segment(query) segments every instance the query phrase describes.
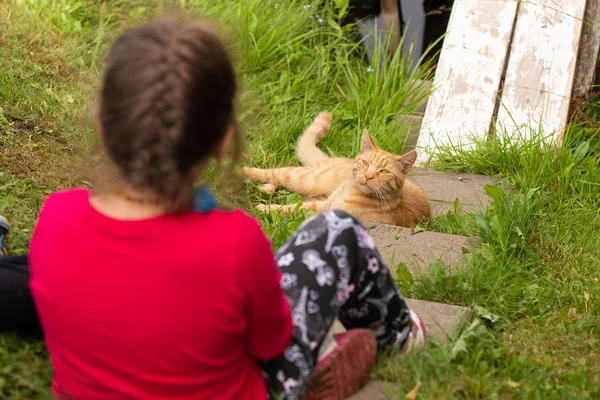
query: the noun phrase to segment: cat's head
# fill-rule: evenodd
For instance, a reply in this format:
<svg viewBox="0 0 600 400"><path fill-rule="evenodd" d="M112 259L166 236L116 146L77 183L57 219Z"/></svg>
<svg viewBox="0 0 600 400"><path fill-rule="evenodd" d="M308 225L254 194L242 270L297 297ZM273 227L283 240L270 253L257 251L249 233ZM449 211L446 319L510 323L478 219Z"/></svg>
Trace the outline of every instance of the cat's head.
<svg viewBox="0 0 600 400"><path fill-rule="evenodd" d="M399 191L404 183L406 176L416 161L417 155L416 151L412 150L400 156L384 151L377 146L365 128L362 135L361 150L357 157L353 172L355 180L360 190L367 194L383 195L384 194Z"/></svg>

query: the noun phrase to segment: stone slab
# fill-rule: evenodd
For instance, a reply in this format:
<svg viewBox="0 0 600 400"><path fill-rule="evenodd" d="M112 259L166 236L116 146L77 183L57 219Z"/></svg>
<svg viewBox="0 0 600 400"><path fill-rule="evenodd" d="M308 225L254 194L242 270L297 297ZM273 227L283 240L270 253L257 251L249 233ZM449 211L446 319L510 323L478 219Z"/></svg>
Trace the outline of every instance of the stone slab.
<svg viewBox="0 0 600 400"><path fill-rule="evenodd" d="M411 299L406 299L409 308L419 314L425 324L428 338L434 338L441 342L445 342L464 321L468 316L470 312L469 308L453 305L422 301ZM385 400L398 398L399 391L396 383L380 381L371 381L357 393L349 398L349 400ZM337 325L336 329L338 332L344 330L340 323L336 321Z"/></svg>
<svg viewBox="0 0 600 400"><path fill-rule="evenodd" d="M398 389L397 384L389 382L379 381L371 381L357 393L347 399L350 400L385 400L394 399L398 398Z"/></svg>
<svg viewBox="0 0 600 400"><path fill-rule="evenodd" d="M391 382L379 381L371 381L357 393L347 399L350 400L385 400L394 399L398 398L399 392L397 384Z"/></svg>
<svg viewBox="0 0 600 400"><path fill-rule="evenodd" d="M431 264L441 260L451 269L465 262L465 252L471 251L476 242L468 237L431 232L424 232L414 233L411 229L388 225L376 224L368 224L367 227L377 246L384 261L393 274L400 263L404 263L411 274L417 275L426 270Z"/></svg>
<svg viewBox="0 0 600 400"><path fill-rule="evenodd" d="M398 129L396 133L398 140L398 149L394 149L397 154L402 154L407 152L416 148L423 118L422 116L416 115L399 114L396 118Z"/></svg>
<svg viewBox="0 0 600 400"><path fill-rule="evenodd" d="M423 115L426 109L430 93L432 89L432 81L416 80L410 93L407 97L403 104L403 112L396 116L396 120L398 124L398 129L396 133L398 139L399 149L391 149L399 154L407 152L416 148L423 120Z"/></svg>
<svg viewBox="0 0 600 400"><path fill-rule="evenodd" d="M456 305L433 302L411 299L406 299L407 306L419 315L423 321L426 327L428 337L433 338L439 342L446 342L462 324L471 312L471 308Z"/></svg>
<svg viewBox="0 0 600 400"><path fill-rule="evenodd" d="M431 169L418 167L414 167L410 172L408 176L410 180L423 188L428 194L432 203L432 211L434 216L443 214L454 209L454 204L457 198L460 200L463 211L468 212L480 212L489 204L491 200L484 190L485 186L495 184L494 179L488 176L474 174L454 172L442 172Z"/></svg>
<svg viewBox="0 0 600 400"><path fill-rule="evenodd" d="M413 86L409 95L403 103L403 107L408 111L415 114L421 114L421 116L425 113L429 97L430 92L432 91L433 81L429 80L425 81L418 79Z"/></svg>
<svg viewBox="0 0 600 400"><path fill-rule="evenodd" d="M417 313L422 319L426 327L427 337L443 343L447 341L469 316L471 310L469 308L460 306L406 298L406 302L409 308ZM370 382L356 394L349 398L349 400L386 400L398 397L398 389L396 384L391 382L376 381ZM333 325L328 338L329 342L333 342L331 335L344 332L345 328L337 319Z"/></svg>
<svg viewBox="0 0 600 400"><path fill-rule="evenodd" d="M421 317L426 327L428 338L432 338L439 342L447 342L449 337L458 329L468 316L470 312L470 308L455 305L411 299L406 298L406 302L409 308L414 311ZM334 323L330 332L334 334L341 333L346 330L343 326L337 319Z"/></svg>

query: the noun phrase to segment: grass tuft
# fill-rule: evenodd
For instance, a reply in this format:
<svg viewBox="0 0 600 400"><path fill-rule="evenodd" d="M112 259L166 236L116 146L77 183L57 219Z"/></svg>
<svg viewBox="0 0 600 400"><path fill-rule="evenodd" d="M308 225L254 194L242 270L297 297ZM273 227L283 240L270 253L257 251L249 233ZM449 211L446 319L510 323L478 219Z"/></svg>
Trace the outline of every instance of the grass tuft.
<svg viewBox="0 0 600 400"><path fill-rule="evenodd" d="M333 127L321 146L328 154L355 156L363 128L368 128L380 146L392 152L403 152L405 135L396 118L397 113L412 113L427 94L422 83L432 76L431 64L416 70L400 54L380 65L369 65L365 50L352 40L353 26L340 27L345 0L337 0L320 9L317 2L289 0L207 1L116 0L105 3L93 0L10 0L0 3L0 171L0 212L10 218L13 228L8 241L10 253L19 254L27 251L31 230L44 197L53 190L74 185L89 185L80 168L96 141L90 122L102 61L113 39L125 28L165 11L193 15L196 11L217 19L230 42L243 89L239 99L241 123L247 137L247 163L257 166L297 165L293 149L300 134L320 110L333 112ZM419 399L510 398L600 398L599 288L600 224L600 155L599 130L600 100L593 100L569 128L562 149L545 150L540 131L530 128L528 141L493 140L477 143L472 152L443 148L435 169L479 173L500 177L500 185L486 188L493 201L490 208L478 215L465 214L457 203L454 210L425 224L422 229L471 236L481 241L480 250L468 255L468 264L451 275L445 265L433 265L428 272L415 278L401 267L397 279L403 292L410 297L474 307L473 317L446 343L433 343L423 355L391 356L381 361L373 377L399 382L402 396L421 382ZM52 369L42 345L0 335L0 399L43 398L48 395ZM301 210L293 215L256 215L278 248L311 212ZM252 204L268 202L270 198L251 183L238 183L220 190L220 196L252 213ZM271 200L281 203L296 203L298 196L281 190ZM226 186L212 167L206 178L213 187ZM375 53L385 50L379 43Z"/></svg>

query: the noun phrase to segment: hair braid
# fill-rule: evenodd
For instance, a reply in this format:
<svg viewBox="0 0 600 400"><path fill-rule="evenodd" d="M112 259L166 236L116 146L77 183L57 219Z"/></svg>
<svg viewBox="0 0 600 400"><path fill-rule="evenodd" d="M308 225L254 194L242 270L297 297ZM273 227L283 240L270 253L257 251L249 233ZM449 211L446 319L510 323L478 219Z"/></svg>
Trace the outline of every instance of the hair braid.
<svg viewBox="0 0 600 400"><path fill-rule="evenodd" d="M151 190L176 210L185 209L191 202L192 183L195 178L194 167L211 153L223 137L229 124L233 121L233 100L235 92L235 80L232 66L224 47L216 35L203 24L183 24L178 20L169 18L157 20L126 32L116 43L109 56L101 104L101 120L104 131L104 139L109 155L119 168L126 181L132 186Z"/></svg>

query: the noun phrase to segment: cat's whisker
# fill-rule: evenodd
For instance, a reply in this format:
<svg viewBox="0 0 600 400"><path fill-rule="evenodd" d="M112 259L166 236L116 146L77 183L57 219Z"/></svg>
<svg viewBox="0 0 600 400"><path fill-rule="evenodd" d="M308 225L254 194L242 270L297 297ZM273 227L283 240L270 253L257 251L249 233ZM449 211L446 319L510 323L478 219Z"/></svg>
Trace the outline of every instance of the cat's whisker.
<svg viewBox="0 0 600 400"><path fill-rule="evenodd" d="M387 208L391 208L391 205L389 201L393 199L390 197L386 197L387 193L383 192L383 190L379 187L377 186L373 189L375 189L375 191L377 198L383 202L385 207Z"/></svg>
<svg viewBox="0 0 600 400"><path fill-rule="evenodd" d="M392 193L383 191L383 189L379 188L378 188L381 194L382 198L382 199L387 207L391 209L393 208L393 201L395 198L395 197Z"/></svg>

